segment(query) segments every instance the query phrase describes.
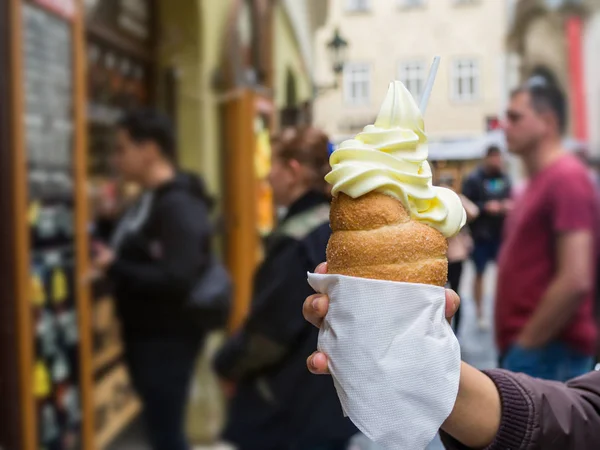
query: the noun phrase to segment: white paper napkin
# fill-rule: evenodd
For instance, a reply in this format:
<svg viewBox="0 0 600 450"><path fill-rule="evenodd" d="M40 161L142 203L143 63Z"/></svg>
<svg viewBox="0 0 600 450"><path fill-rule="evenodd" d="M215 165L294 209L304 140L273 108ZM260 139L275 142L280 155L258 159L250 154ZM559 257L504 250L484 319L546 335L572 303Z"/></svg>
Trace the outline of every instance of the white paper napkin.
<svg viewBox="0 0 600 450"><path fill-rule="evenodd" d="M317 292L329 294L330 300L329 310L319 335L319 349L328 355L330 369L344 412L368 438L388 449L401 450L423 450L435 436L440 426L449 415L457 397L460 372L460 351L458 342L445 318L445 293L442 287L417 284L391 282L334 275L309 274L309 283Z"/></svg>

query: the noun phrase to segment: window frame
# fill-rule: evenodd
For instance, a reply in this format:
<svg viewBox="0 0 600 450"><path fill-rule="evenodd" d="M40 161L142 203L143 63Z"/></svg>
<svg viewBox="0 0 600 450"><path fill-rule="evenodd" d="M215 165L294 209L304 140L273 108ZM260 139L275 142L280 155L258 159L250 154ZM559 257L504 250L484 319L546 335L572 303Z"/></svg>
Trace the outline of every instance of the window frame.
<svg viewBox="0 0 600 450"><path fill-rule="evenodd" d="M452 0L455 6L466 6L464 7L478 5L482 2L479 0Z"/></svg>
<svg viewBox="0 0 600 450"><path fill-rule="evenodd" d="M427 77L427 66L425 60L416 58L412 59L402 60L397 63L397 79L403 83L411 93L416 101L419 102L425 86ZM414 92L410 85L415 81L419 84L419 92ZM411 71L419 72L418 78L410 79L409 81L409 75Z"/></svg>
<svg viewBox="0 0 600 450"><path fill-rule="evenodd" d="M370 104L371 100L371 86L372 68L370 63L357 61L355 62L348 62L344 64L343 77L343 85L342 85L344 104L350 106L365 106ZM366 94L360 97L352 96L350 94L354 83L366 83ZM365 70L366 74L361 75L366 79L360 80L356 80L355 78L349 79L350 73L358 68Z"/></svg>
<svg viewBox="0 0 600 450"><path fill-rule="evenodd" d="M345 0L344 6L344 10L349 13L361 13L370 12L372 8L372 0Z"/></svg>
<svg viewBox="0 0 600 450"><path fill-rule="evenodd" d="M453 59L451 67L450 80L450 86L451 100L460 103L473 103L481 100L482 96L482 70L480 58L474 57L458 57ZM460 93L460 84L462 80L466 80L470 76L473 81L473 88L471 94ZM462 63L471 63L473 67L467 68L458 66ZM464 74L468 69L471 74Z"/></svg>
<svg viewBox="0 0 600 450"><path fill-rule="evenodd" d="M397 0L397 4L400 9L414 9L423 8L427 6L427 4L428 0Z"/></svg>

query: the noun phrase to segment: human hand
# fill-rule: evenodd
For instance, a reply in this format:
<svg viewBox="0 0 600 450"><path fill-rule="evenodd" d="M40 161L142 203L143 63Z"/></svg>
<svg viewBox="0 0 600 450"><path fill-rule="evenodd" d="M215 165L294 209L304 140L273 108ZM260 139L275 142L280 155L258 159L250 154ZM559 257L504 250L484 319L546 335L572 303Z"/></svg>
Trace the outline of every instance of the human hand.
<svg viewBox="0 0 600 450"><path fill-rule="evenodd" d="M303 304L303 314L306 320L318 328L322 325L323 320L327 313L329 304L329 298L325 295L319 294L315 294L308 297ZM307 360L308 369L315 374L328 374L328 365L327 356L321 352L314 352ZM452 318L458 309L460 304L460 298L456 292L446 289L446 309L445 313L446 319L450 322ZM327 263L322 263L315 269L315 273L320 274L327 274Z"/></svg>
<svg viewBox="0 0 600 450"><path fill-rule="evenodd" d="M542 344L535 339L529 336L525 329L516 339L515 344L519 347L526 350L534 349L542 346Z"/></svg>
<svg viewBox="0 0 600 450"><path fill-rule="evenodd" d="M502 203L502 209L504 213L508 213L512 211L514 207L514 201L511 199L504 199Z"/></svg>
<svg viewBox="0 0 600 450"><path fill-rule="evenodd" d="M500 214L503 210L503 205L500 201L496 200L491 200L487 202L486 202L484 206L484 209L487 213L497 215L495 214Z"/></svg>
<svg viewBox="0 0 600 450"><path fill-rule="evenodd" d="M96 243L94 246L94 250L95 256L92 262L92 266L95 272L105 273L108 269L115 261L115 255L114 251L107 246L101 243Z"/></svg>

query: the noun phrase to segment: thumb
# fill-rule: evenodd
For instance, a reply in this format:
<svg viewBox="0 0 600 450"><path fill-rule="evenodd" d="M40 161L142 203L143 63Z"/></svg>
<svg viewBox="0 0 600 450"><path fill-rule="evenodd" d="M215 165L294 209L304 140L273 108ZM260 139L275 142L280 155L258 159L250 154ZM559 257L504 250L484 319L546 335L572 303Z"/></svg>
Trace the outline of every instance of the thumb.
<svg viewBox="0 0 600 450"><path fill-rule="evenodd" d="M315 273L318 274L326 274L328 270L327 269L327 263L326 262L320 263L315 270Z"/></svg>
<svg viewBox="0 0 600 450"><path fill-rule="evenodd" d="M445 314L447 321L451 321L452 318L456 313L460 305L460 298L457 293L452 290L448 289L445 291L446 305Z"/></svg>

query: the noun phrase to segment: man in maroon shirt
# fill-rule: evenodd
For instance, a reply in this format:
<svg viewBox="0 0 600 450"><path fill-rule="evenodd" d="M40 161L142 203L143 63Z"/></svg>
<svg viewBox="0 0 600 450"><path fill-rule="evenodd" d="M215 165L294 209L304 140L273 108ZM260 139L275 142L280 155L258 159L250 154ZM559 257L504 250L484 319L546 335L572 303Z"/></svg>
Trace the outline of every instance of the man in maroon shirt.
<svg viewBox="0 0 600 450"><path fill-rule="evenodd" d="M566 126L566 105L562 93L554 86L531 85L513 93L507 114L506 137L510 151L520 157L524 164L529 180L526 187L506 221L504 240L498 263L498 284L496 302L496 331L502 367L515 372L523 372L536 377L565 381L589 371L592 367L596 333L593 310L594 279L597 242L595 235L597 213L594 189L585 166L574 156L566 154L561 143L561 136Z"/></svg>

